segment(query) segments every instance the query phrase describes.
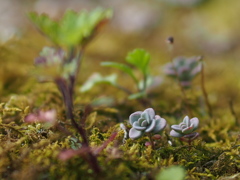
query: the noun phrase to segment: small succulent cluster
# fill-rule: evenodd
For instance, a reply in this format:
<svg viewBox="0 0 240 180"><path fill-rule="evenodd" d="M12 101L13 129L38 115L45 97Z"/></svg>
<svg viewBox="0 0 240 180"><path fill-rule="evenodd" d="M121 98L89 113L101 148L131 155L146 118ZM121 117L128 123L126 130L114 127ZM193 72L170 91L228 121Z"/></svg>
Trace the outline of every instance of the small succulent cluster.
<svg viewBox="0 0 240 180"><path fill-rule="evenodd" d="M167 124L166 120L158 115L155 115L155 111L151 108L149 108L143 111L138 111L131 114L129 118L129 121L132 126L132 127L129 132L129 137L132 139L136 139L140 137L145 133L160 133L163 131ZM199 136L199 133L198 133L194 131L198 128L199 122L198 118L195 117L191 119L190 119L187 115L179 125L172 125L171 127L172 129L170 133L170 136L180 138L180 140L185 141L189 143L195 139Z"/></svg>
<svg viewBox="0 0 240 180"><path fill-rule="evenodd" d="M199 133L195 132L194 131L198 128L199 122L198 118L195 117L191 119L187 116L186 115L182 122L178 125L172 125L171 127L172 129L170 133L170 136L174 137L181 138L181 140L185 141L190 142L197 138L199 135Z"/></svg>
<svg viewBox="0 0 240 180"><path fill-rule="evenodd" d="M158 115L155 115L155 111L151 108L149 108L143 111L138 111L134 113L131 114L129 118L129 121L132 126L132 127L129 132L129 137L132 139L136 139L140 137L145 133L159 133L163 131L163 130L166 126L166 120L162 118Z"/></svg>
<svg viewBox="0 0 240 180"><path fill-rule="evenodd" d="M189 88L191 85L191 81L198 75L201 70L201 65L200 61L201 57L200 56L196 56L194 57L187 58L183 57L178 57L174 59L172 63L169 63L165 65L164 71L166 75L175 79L178 79L182 87L187 88Z"/></svg>

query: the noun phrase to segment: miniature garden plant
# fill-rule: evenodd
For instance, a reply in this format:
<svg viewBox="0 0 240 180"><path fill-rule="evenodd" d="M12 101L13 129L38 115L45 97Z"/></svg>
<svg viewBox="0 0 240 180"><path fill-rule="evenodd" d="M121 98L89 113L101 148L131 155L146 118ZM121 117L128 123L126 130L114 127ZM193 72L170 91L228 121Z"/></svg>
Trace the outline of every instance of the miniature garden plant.
<svg viewBox="0 0 240 180"><path fill-rule="evenodd" d="M201 65L199 60L202 58L198 56L195 57L188 58L182 57L178 57L174 59L172 63L169 63L166 65L164 70L166 75L177 80L179 80L180 83L183 88L187 88L191 87L192 80L201 72Z"/></svg>
<svg viewBox="0 0 240 180"><path fill-rule="evenodd" d="M205 101L208 111L209 115L212 116L212 110L208 99L208 95L206 91L204 80L204 68L202 59L204 59L200 56L196 56L188 58L184 57L178 57L174 59L173 60L173 61L165 65L164 70L165 74L170 77L173 78L178 81L180 87L185 101L185 104L189 105L188 104L185 91L183 90L190 88L193 80L198 74L201 74L201 87L202 91ZM192 114L188 106L188 112L189 110L190 115Z"/></svg>
<svg viewBox="0 0 240 180"><path fill-rule="evenodd" d="M188 142L189 145L191 145L191 142L196 139L199 135L200 134L194 131L198 128L199 122L198 118L195 117L190 119L188 116L185 116L185 117L182 122L178 125L172 125L171 127L172 129L170 133L170 136L180 138L181 142L182 141Z"/></svg>
<svg viewBox="0 0 240 180"><path fill-rule="evenodd" d="M129 118L129 121L132 126L132 127L129 132L129 136L131 139L135 139L139 138L146 133L147 133L151 142L151 145L154 146L153 142L152 142L150 134L154 134L158 133L158 134L162 132L166 126L166 124L167 124L165 119L160 117L159 115L155 115L155 111L151 108L149 108L143 111L138 111L131 114Z"/></svg>
<svg viewBox="0 0 240 180"><path fill-rule="evenodd" d="M203 95L208 111L209 116L212 117L212 109L209 101L207 92L205 86L204 72L204 68L203 57L201 56L197 56L188 58L184 57L178 57L174 59L171 56L171 62L166 65L165 64L164 70L166 75L177 80L183 96L183 100L189 114L190 115L192 116L192 112L188 101L187 94L185 93L185 89L189 89L191 87L192 81L200 72L201 76L201 88ZM173 56L174 43L174 39L173 37L169 37L166 41L170 52Z"/></svg>
<svg viewBox="0 0 240 180"><path fill-rule="evenodd" d="M89 147L87 136L83 124L78 123L75 119L73 112L74 112L73 102L74 88L77 77L80 67L83 52L85 47L98 31L100 26L110 18L113 13L109 10L104 10L99 8L90 12L84 11L77 13L71 10L65 12L64 16L58 21L53 20L45 14L39 15L33 12L29 14L30 20L35 24L39 31L47 37L56 47L44 47L39 57L34 60L39 74L38 78L42 81L52 81L56 84L62 95L66 110L67 119L71 120L73 126L81 136L82 140L82 147L87 148ZM96 173L100 172L100 168L95 157L91 151L89 151L87 159L92 168ZM80 121L84 123L84 120Z"/></svg>
<svg viewBox="0 0 240 180"><path fill-rule="evenodd" d="M150 54L144 50L142 49L136 49L131 52L130 51L125 59L128 64L119 63L115 62L102 62L101 65L107 67L113 67L118 69L129 75L133 81L136 87L136 91L135 93L130 89L124 87L120 85L116 82L117 78L116 74L113 74L109 76L105 77L102 76L98 73L96 73L88 79L82 87L80 91L84 92L92 88L94 84L101 83L106 83L111 85L123 91L128 94L128 98L131 99L138 99L143 106L148 106L150 102L147 98L147 91L148 89L152 84L154 80L150 73L149 66L150 58ZM141 79L136 76L136 73L134 73L134 68L136 68L140 71L142 76Z"/></svg>

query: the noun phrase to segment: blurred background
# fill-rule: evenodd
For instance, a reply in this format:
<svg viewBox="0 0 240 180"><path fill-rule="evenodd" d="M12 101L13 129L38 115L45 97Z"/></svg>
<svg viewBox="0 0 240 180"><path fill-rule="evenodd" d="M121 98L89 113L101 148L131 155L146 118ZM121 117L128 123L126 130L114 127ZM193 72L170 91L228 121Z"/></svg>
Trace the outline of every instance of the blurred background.
<svg viewBox="0 0 240 180"><path fill-rule="evenodd" d="M240 33L240 24L239 20L240 10L240 0L234 0L229 1L223 0L67 0L0 0L0 100L5 98L11 94L30 92L32 87L36 80L30 78L33 60L38 54L44 45L51 45L49 41L39 34L28 19L26 15L29 11L35 11L39 13L45 13L54 18L61 17L66 9L73 9L77 11L84 9L90 10L96 7L111 8L115 14L109 23L90 44L87 48L79 78L79 82L84 82L93 72L98 71L107 74L112 71L100 66L101 61L115 61L119 62L123 61L127 53L135 48L145 48L151 55L151 70L153 75L162 75L162 66L168 62L172 56L194 56L200 55L204 56L206 68L206 85L209 92L211 102L227 102L227 99L235 99L239 98L239 90L240 86L239 79ZM172 35L175 39L174 52L169 52L165 40ZM164 86L160 86L159 89L164 89ZM127 87L129 82L125 82Z"/></svg>

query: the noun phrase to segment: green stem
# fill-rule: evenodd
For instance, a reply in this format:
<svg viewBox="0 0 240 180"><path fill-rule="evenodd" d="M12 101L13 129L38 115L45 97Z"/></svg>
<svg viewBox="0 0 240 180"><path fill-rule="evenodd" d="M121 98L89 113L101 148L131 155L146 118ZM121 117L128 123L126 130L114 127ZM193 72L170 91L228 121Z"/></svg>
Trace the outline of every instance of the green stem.
<svg viewBox="0 0 240 180"><path fill-rule="evenodd" d="M202 91L205 101L208 111L210 117L214 116L212 114L212 110L209 100L207 92L205 86L204 71L204 66L202 61L201 68L201 87Z"/></svg>
<svg viewBox="0 0 240 180"><path fill-rule="evenodd" d="M238 118L233 106L233 101L231 100L229 100L229 104L231 113L235 119L236 126L238 127L240 125L238 121Z"/></svg>
<svg viewBox="0 0 240 180"><path fill-rule="evenodd" d="M193 117L193 114L189 105L188 101L187 96L183 87L181 84L180 78L176 68L174 65L173 59L171 59L171 61L173 68L175 71L176 77L178 78L176 78L178 82L178 85L181 91L183 99L183 101L187 109L188 113L189 116L192 117Z"/></svg>

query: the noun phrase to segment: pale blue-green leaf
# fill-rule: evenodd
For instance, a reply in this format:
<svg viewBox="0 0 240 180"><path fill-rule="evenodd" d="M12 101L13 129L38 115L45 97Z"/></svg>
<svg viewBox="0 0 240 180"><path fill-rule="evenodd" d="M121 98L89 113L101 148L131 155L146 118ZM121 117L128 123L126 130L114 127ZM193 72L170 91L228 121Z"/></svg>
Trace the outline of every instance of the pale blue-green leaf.
<svg viewBox="0 0 240 180"><path fill-rule="evenodd" d="M136 139L142 136L143 132L141 131L139 131L133 128L131 128L129 132L129 137L132 139Z"/></svg>
<svg viewBox="0 0 240 180"><path fill-rule="evenodd" d="M184 136L184 134L179 133L174 130L171 130L170 132L170 136L179 138Z"/></svg>
<svg viewBox="0 0 240 180"><path fill-rule="evenodd" d="M157 115L156 117L157 117L155 121L156 121L156 124L152 132L154 133L158 133L162 131L163 131L166 126L167 122L166 124L166 120Z"/></svg>

